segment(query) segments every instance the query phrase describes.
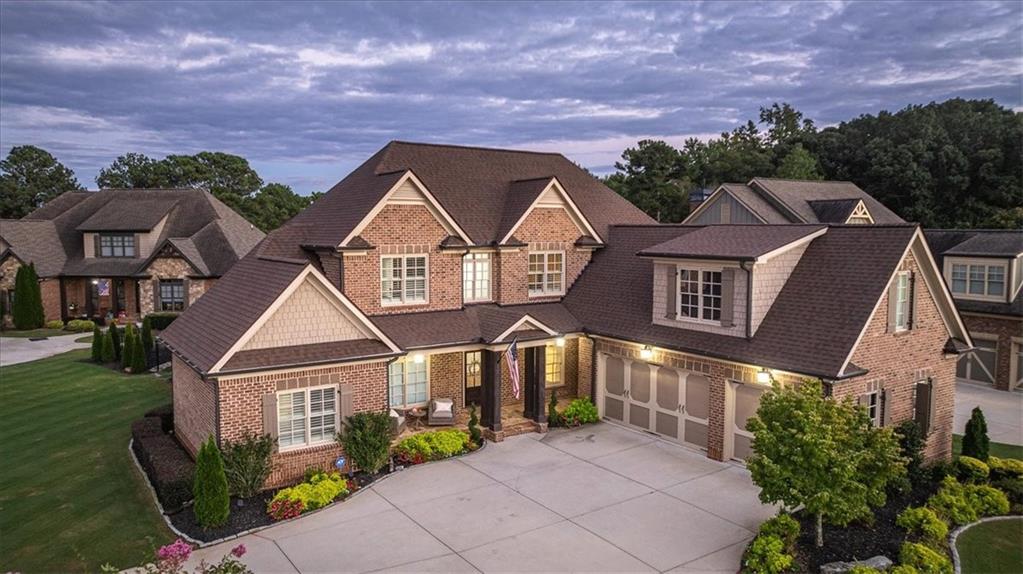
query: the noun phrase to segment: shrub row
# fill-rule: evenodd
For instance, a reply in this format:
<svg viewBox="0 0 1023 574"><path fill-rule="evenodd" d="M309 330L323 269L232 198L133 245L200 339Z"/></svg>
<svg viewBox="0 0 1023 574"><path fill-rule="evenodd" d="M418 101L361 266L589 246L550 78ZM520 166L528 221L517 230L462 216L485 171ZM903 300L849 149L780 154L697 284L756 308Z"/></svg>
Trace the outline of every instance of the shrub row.
<svg viewBox="0 0 1023 574"><path fill-rule="evenodd" d="M132 448L140 464L147 475L158 497L166 512L178 510L192 498L193 479L195 466L188 454L174 438L164 432L160 417L145 417L132 423Z"/></svg>
<svg viewBox="0 0 1023 574"><path fill-rule="evenodd" d="M150 320L151 328L157 330L164 330L177 318L179 314L175 312L157 312L146 315L145 319Z"/></svg>
<svg viewBox="0 0 1023 574"><path fill-rule="evenodd" d="M446 429L416 434L402 440L395 446L395 451L399 459L408 464L418 464L423 462L448 458L468 451L470 447L470 438L467 433L456 429Z"/></svg>
<svg viewBox="0 0 1023 574"><path fill-rule="evenodd" d="M742 561L742 571L747 573L764 574L778 574L790 570L794 563L795 544L799 534L800 528L798 522L787 514L781 514L761 524L757 535L747 549Z"/></svg>
<svg viewBox="0 0 1023 574"><path fill-rule="evenodd" d="M281 520L294 517L304 512L314 510L325 506L337 499L345 497L353 490L353 486L337 472L326 473L322 472L315 472L310 475L306 481L295 486L280 490L268 504L267 511L274 520Z"/></svg>

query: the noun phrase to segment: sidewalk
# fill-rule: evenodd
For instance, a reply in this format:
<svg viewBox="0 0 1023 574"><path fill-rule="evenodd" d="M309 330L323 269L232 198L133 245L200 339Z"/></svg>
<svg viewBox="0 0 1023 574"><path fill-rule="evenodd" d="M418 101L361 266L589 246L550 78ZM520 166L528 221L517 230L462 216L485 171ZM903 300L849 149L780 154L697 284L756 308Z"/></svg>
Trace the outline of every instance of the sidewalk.
<svg viewBox="0 0 1023 574"><path fill-rule="evenodd" d="M78 333L54 337L50 337L44 340L32 341L27 338L7 337L0 337L0 366L5 366L37 360L66 352L71 350L90 347L90 343L75 343L76 339L87 337L91 333Z"/></svg>
<svg viewBox="0 0 1023 574"><path fill-rule="evenodd" d="M990 387L960 382L956 384L954 430L955 434L963 434L966 423L969 419L973 408L979 405L984 413L987 424L989 439L994 442L1017 445L1023 445L1023 392L1016 391L1010 392L997 390Z"/></svg>

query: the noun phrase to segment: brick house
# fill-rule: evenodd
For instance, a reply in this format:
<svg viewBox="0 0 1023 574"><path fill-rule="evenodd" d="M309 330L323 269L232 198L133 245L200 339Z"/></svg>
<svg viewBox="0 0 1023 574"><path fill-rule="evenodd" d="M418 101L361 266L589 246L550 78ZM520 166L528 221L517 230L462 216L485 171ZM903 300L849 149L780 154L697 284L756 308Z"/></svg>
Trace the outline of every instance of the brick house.
<svg viewBox="0 0 1023 574"><path fill-rule="evenodd" d="M13 304L15 274L22 264L34 263L39 277L46 320L88 318L103 323L109 318L121 316L134 321L154 311L181 311L198 299L224 273L263 238L264 234L206 191L192 189L66 192L19 220L0 220L0 296L6 297L8 313Z"/></svg>
<svg viewBox="0 0 1023 574"><path fill-rule="evenodd" d="M452 398L457 409L479 403L487 434L496 441L506 436L501 407L519 407L536 430L544 430L548 393L593 399L603 419L654 433L705 452L714 460L744 459L751 439L744 426L770 382L820 378L834 397L852 397L866 407L878 426L916 418L929 430L927 454L934 459L950 456L955 358L972 345L918 226L899 222L882 225L807 224L714 226L658 224L560 154L391 142L285 226L271 233L161 336L174 353L174 404L177 435L193 454L206 436L233 441L246 432L269 433L279 440L270 485L296 480L308 464L330 465L341 451L333 439L343 417L358 411L421 407L433 398ZM519 348L521 391L516 397L503 353L514 340Z"/></svg>
<svg viewBox="0 0 1023 574"><path fill-rule="evenodd" d="M926 237L972 338L975 350L959 359L957 376L960 381L989 385L1007 391L1023 389L1023 230L926 230Z"/></svg>

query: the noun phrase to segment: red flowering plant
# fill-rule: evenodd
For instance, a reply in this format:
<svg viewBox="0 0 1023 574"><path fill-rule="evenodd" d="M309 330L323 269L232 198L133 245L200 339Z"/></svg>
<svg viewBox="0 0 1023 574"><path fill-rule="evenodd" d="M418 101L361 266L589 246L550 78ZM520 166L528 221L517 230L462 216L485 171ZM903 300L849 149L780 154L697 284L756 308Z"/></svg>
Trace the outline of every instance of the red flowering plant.
<svg viewBox="0 0 1023 574"><path fill-rule="evenodd" d="M302 514L305 509L304 503L300 500L282 498L273 500L269 505L267 511L270 516L276 521L284 520L296 517Z"/></svg>
<svg viewBox="0 0 1023 574"><path fill-rule="evenodd" d="M143 570L148 574L186 574L185 564L191 555L193 547L181 539L177 539L174 543L162 546L156 552L156 559L154 563L147 564ZM209 564L204 560L193 570L193 574L251 574L251 570L239 560L246 552L245 546L241 544L235 547L216 564Z"/></svg>

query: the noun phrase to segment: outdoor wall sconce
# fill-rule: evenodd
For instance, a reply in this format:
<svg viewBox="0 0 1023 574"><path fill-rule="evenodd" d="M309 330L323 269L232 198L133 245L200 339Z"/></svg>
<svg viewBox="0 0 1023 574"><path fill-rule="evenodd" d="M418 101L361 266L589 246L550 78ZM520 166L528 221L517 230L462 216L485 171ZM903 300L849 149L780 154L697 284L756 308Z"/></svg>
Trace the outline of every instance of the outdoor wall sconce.
<svg viewBox="0 0 1023 574"><path fill-rule="evenodd" d="M756 379L757 383L762 384L770 384L773 378L770 372L766 368L762 368L761 370L756 373Z"/></svg>
<svg viewBox="0 0 1023 574"><path fill-rule="evenodd" d="M555 343L557 347L564 347L566 343L566 340L564 336L559 336L555 339Z"/></svg>
<svg viewBox="0 0 1023 574"><path fill-rule="evenodd" d="M653 348L649 345L645 345L640 351L640 358L644 360L648 360L653 358Z"/></svg>
<svg viewBox="0 0 1023 574"><path fill-rule="evenodd" d="M422 364L425 360L425 356L421 353L417 353L413 355L413 362L417 364Z"/></svg>

